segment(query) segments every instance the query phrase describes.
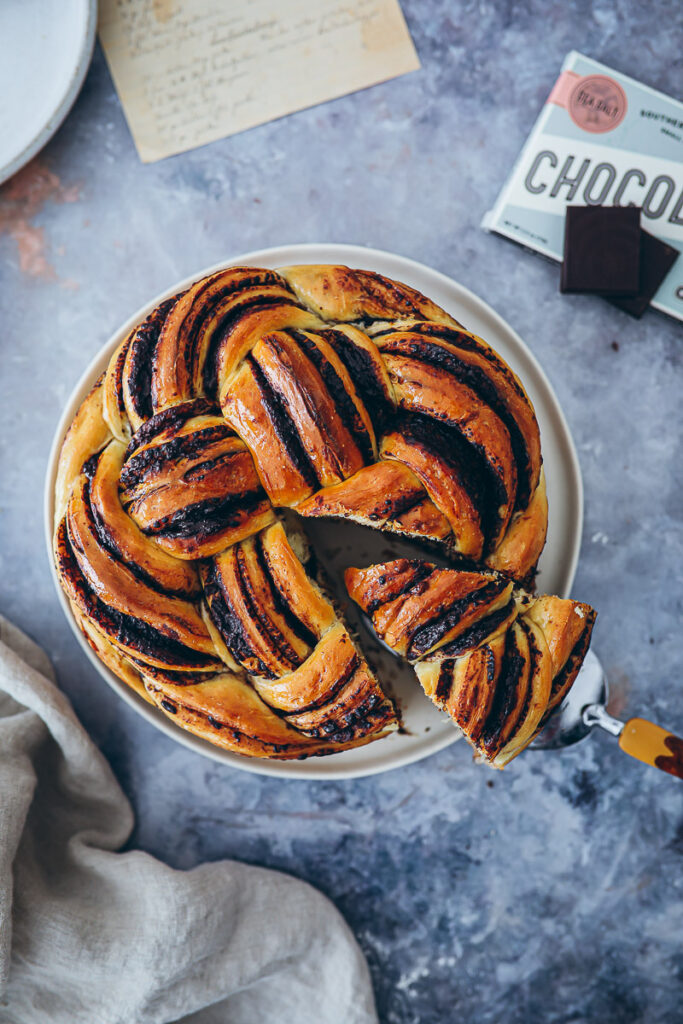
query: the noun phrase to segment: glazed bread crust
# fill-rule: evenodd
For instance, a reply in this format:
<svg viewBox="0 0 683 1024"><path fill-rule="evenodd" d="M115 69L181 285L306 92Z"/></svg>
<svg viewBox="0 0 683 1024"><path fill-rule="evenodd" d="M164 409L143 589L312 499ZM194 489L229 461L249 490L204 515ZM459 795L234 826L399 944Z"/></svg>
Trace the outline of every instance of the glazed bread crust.
<svg viewBox="0 0 683 1024"><path fill-rule="evenodd" d="M302 542L282 527L278 509L293 509L302 517L336 517L428 542L480 571L501 570L507 576L488 581L493 590L532 576L545 539L547 512L537 420L522 384L496 352L415 289L371 272L340 266L297 266L279 270L229 266L163 302L123 340L75 416L62 447L55 492L54 562L77 621L97 654L116 674L186 729L249 756L298 757L331 752L373 740L397 727L396 713L300 554ZM405 646L407 656L426 654L420 634Z"/></svg>

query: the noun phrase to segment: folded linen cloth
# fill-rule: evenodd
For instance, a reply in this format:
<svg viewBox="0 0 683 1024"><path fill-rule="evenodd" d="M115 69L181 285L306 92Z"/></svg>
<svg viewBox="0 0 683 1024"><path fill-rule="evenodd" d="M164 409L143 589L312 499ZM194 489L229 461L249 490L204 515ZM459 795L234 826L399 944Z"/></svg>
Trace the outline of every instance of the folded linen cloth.
<svg viewBox="0 0 683 1024"><path fill-rule="evenodd" d="M80 725L66 697L56 688L48 658L25 636L0 617L0 1020L5 1024L157 1024L180 1021L193 1024L369 1024L377 1020L367 966L353 936L331 902L307 884L277 872L225 861L178 872L142 852L117 853L132 832L133 812L108 765Z"/></svg>

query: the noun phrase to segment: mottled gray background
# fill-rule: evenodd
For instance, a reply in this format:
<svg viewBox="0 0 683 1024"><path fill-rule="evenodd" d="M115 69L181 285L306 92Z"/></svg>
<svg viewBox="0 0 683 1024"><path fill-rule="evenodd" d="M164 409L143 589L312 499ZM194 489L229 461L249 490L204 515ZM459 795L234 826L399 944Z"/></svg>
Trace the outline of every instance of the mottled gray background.
<svg viewBox="0 0 683 1024"><path fill-rule="evenodd" d="M594 645L608 668L622 713L644 712L683 733L681 700L683 568L681 406L683 336L680 325L651 311L638 323L595 298L558 295L558 268L479 228L568 52L574 47L671 94L683 94L680 2L472 3L406 0L403 5L423 66L419 72L148 167L140 165L100 50L73 112L28 175L0 190L2 414L0 609L47 648L82 721L107 756L137 812L135 844L180 867L227 856L284 869L321 887L345 914L368 957L384 1023L670 1022L683 1020L682 892L683 814L680 783L628 759L605 734L560 755L526 753L501 775L473 766L464 743L411 767L357 782L303 783L265 779L224 768L188 751L146 724L98 678L77 646L53 592L42 536L42 487L48 449L61 408L86 363L117 326L148 297L201 267L252 248L299 241L345 241L386 248L428 263L473 289L509 320L536 353L558 392L576 439L586 486L586 529L574 594L601 610Z"/></svg>

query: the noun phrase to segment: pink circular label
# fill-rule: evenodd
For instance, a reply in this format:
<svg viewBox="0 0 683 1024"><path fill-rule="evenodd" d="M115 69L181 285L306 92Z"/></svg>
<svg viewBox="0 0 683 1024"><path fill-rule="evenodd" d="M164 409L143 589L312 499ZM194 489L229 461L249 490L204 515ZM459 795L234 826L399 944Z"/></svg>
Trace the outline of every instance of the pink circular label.
<svg viewBox="0 0 683 1024"><path fill-rule="evenodd" d="M594 133L603 133L614 129L623 121L627 110L627 101L625 93L621 86L611 78L601 75L593 75L580 78L574 87L569 98L568 110L574 123L583 130Z"/></svg>

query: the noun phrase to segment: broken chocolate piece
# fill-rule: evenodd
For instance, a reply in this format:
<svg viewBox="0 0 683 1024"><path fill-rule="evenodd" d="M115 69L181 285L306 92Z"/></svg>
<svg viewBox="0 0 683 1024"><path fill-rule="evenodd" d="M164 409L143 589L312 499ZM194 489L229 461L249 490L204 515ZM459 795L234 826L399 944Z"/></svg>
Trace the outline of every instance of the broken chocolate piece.
<svg viewBox="0 0 683 1024"><path fill-rule="evenodd" d="M680 254L678 250L645 231L641 231L640 256L640 278L638 294L633 297L609 297L608 301L636 318L640 318L646 310L655 294Z"/></svg>
<svg viewBox="0 0 683 1024"><path fill-rule="evenodd" d="M566 211L564 249L560 289L564 293L595 293L607 296L632 297L638 295L640 264L640 211L637 207L567 206Z"/></svg>

